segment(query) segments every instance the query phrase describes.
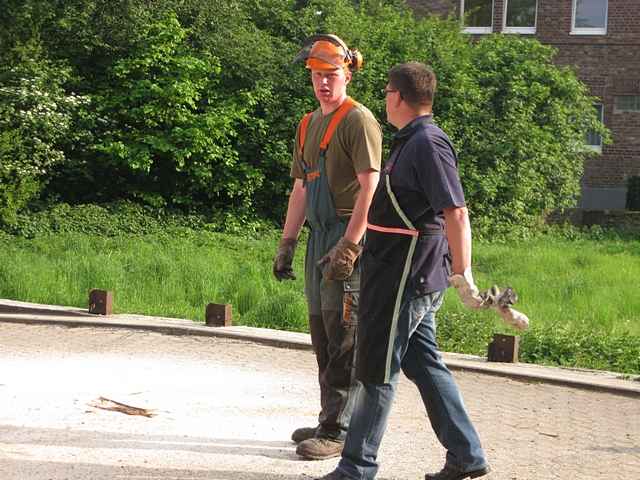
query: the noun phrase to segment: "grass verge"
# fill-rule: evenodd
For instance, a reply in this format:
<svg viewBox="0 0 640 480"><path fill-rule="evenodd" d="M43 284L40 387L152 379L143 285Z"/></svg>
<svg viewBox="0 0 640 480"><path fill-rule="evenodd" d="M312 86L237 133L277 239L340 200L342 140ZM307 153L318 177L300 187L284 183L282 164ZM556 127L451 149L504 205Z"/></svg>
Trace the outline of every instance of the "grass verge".
<svg viewBox="0 0 640 480"><path fill-rule="evenodd" d="M116 311L191 319L203 322L205 304L212 302L233 304L234 323L296 331L307 331L306 308L303 294L302 267L303 251L298 251L295 268L299 278L292 282L276 282L271 275L272 258L278 240L275 232L256 238L175 227L159 233L105 237L90 233L57 233L37 236L30 239L0 233L0 297L32 302L86 307L88 289L95 288L114 290ZM637 280L640 276L640 241L615 239L593 240L585 238L569 240L550 235L515 243L475 244L473 269L480 289L496 284L514 286L521 298L518 308L529 315L532 327L522 335L520 359L525 362L611 370L633 374L640 374L640 297L637 293ZM438 336L442 350L485 355L492 333L513 333L491 312L472 312L464 309L450 290L439 316Z"/></svg>

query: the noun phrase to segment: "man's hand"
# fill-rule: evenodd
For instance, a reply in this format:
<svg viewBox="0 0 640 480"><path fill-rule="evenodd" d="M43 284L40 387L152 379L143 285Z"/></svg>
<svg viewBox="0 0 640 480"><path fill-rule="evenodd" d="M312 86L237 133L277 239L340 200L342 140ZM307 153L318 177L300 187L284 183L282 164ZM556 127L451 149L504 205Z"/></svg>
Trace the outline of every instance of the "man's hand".
<svg viewBox="0 0 640 480"><path fill-rule="evenodd" d="M323 266L323 277L327 280L344 280L350 277L353 272L355 261L362 251L362 247L342 237L334 247L324 256L317 262L318 266Z"/></svg>
<svg viewBox="0 0 640 480"><path fill-rule="evenodd" d="M460 298L464 305L472 309L477 309L482 307L484 302L480 296L479 291L473 279L470 267L465 269L462 275L458 274L452 275L449 279L450 284L455 287Z"/></svg>
<svg viewBox="0 0 640 480"><path fill-rule="evenodd" d="M292 266L297 240L293 238L281 238L273 264L273 274L278 281L287 280L295 280L296 278L293 272Z"/></svg>

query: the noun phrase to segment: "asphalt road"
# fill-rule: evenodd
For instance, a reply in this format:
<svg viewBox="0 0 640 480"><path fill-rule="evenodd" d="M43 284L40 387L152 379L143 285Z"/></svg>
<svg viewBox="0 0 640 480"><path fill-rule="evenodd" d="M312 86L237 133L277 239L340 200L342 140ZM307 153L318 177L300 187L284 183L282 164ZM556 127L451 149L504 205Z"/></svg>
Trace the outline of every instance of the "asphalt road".
<svg viewBox="0 0 640 480"><path fill-rule="evenodd" d="M309 479L332 470L337 461L309 462L298 459L288 436L295 427L315 424L319 394L316 384L315 359L310 351L287 349L222 338L171 335L125 329L0 323L0 480L81 480L134 479L138 480ZM495 473L483 478L499 480L566 479L640 479L640 399L541 383L530 383L467 372L455 373ZM445 455L430 429L417 392L409 382L403 380L382 448L379 479L418 479L441 466ZM100 408L99 397L150 410L152 417L133 416Z"/></svg>

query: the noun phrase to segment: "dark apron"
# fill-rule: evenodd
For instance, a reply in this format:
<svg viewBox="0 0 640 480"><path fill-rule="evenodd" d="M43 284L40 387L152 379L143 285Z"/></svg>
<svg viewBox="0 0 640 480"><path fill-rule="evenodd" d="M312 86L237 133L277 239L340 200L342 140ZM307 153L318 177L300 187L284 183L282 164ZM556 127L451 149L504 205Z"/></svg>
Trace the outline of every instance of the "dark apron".
<svg viewBox="0 0 640 480"><path fill-rule="evenodd" d="M361 289L359 311L359 333L357 343L356 378L364 383L380 384L389 382L391 356L399 314L419 233L401 210L391 189L388 172L381 179L369 209L367 237L361 259Z"/></svg>
<svg viewBox="0 0 640 480"><path fill-rule="evenodd" d="M395 163L400 156L399 152L393 162L384 169L369 210L368 219L367 237L361 259L361 289L359 309L359 330L356 351L356 378L364 383L378 384L389 383L392 354L397 332L401 306L408 300L407 296L410 290L406 288L410 276L417 243L420 236L434 234L426 231L419 231L401 208L391 187L390 177ZM442 235L441 231L435 234Z"/></svg>

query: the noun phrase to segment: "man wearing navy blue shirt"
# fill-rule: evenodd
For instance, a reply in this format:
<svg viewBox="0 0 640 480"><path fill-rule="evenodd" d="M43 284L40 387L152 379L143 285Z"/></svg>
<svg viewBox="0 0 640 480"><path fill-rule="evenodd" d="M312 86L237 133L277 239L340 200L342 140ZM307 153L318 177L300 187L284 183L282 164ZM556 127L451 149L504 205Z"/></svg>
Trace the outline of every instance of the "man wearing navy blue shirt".
<svg viewBox="0 0 640 480"><path fill-rule="evenodd" d="M420 392L432 427L447 453L444 468L436 474L426 474L425 480L460 480L485 476L490 470L477 433L468 415L458 388L449 370L443 362L437 346L435 314L440 307L452 273L461 281L455 285L462 300L468 306L477 308L481 301L471 275L471 231L458 171L455 151L447 135L432 122L432 107L436 84L435 73L422 63L410 62L390 69L385 95L388 121L398 129L368 213L367 235L361 259L360 329L357 344L355 407L339 466L322 480L371 480L378 471L377 454L391 408L400 371L415 383Z"/></svg>

